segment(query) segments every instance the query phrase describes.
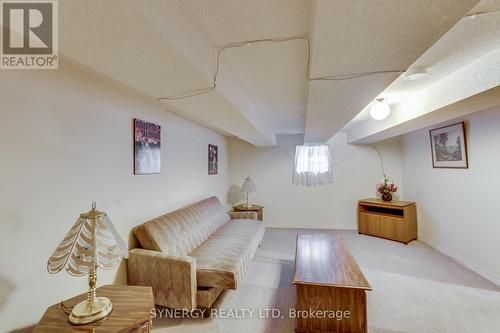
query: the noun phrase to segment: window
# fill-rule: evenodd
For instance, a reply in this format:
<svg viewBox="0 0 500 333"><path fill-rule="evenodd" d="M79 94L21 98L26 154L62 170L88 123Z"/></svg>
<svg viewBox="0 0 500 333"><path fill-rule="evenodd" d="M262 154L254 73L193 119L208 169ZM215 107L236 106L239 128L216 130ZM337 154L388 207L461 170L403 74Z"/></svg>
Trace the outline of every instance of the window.
<svg viewBox="0 0 500 333"><path fill-rule="evenodd" d="M302 146L296 146L296 153L295 158L293 183L298 185L311 186L321 185L329 183L333 181L333 174L331 158L328 145L304 145Z"/></svg>

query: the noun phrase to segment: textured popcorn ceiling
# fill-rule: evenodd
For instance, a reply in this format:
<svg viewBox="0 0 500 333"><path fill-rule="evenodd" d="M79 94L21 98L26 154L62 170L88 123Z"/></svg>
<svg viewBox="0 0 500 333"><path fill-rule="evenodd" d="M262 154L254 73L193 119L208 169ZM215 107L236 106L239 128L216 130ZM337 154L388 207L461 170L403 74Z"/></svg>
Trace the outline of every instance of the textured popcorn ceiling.
<svg viewBox="0 0 500 333"><path fill-rule="evenodd" d="M379 97L387 97L389 104L393 105L444 78L474 61L479 60L486 55L500 47L500 11L495 13L479 15L474 19L468 18L463 18L438 41L411 65L414 66L422 66L428 68L428 75L418 80L409 81L399 77L381 93ZM469 13L492 12L500 9L500 0L483 0ZM348 131L359 124L370 120L369 104L343 129Z"/></svg>
<svg viewBox="0 0 500 333"><path fill-rule="evenodd" d="M312 45L311 73L313 77L405 68L420 57L476 4L478 0L356 0L319 1L299 0L221 0L199 1L164 0L74 0L60 2L60 49L63 54L118 81L156 98L174 95L188 91L210 87L214 68L214 47L234 42L254 39L310 35ZM385 74L345 81L306 82L307 49L305 41L297 40L280 43L261 43L223 51L217 89L207 94L176 101L164 101L166 108L227 134L237 136L255 145L262 146L275 144L275 134L305 133L307 141L325 141L343 127L371 101L396 79L397 74ZM461 47L446 46L436 57L446 57Z"/></svg>
<svg viewBox="0 0 500 333"><path fill-rule="evenodd" d="M312 26L312 43L313 47L312 76L337 75L375 71L406 69L411 64L458 21L478 1L434 0L398 0L394 1L318 1ZM325 141L337 132L355 116L396 78L399 74L380 74L373 76L346 81L316 82L310 85L306 120L305 137L307 141L316 142Z"/></svg>

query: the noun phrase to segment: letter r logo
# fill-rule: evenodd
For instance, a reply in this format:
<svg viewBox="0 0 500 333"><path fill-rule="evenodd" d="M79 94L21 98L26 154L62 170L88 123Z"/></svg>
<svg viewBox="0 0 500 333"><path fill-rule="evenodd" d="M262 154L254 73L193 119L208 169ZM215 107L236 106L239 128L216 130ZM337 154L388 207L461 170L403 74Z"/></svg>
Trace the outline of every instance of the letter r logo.
<svg viewBox="0 0 500 333"><path fill-rule="evenodd" d="M50 2L24 2L4 1L2 4L3 42L3 54L49 54L53 53L53 4Z"/></svg>

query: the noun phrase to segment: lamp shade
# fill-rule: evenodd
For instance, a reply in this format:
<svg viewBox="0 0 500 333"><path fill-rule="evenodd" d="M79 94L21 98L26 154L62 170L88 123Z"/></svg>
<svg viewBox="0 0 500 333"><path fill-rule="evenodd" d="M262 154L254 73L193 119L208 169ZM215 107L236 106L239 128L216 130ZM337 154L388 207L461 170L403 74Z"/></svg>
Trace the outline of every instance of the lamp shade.
<svg viewBox="0 0 500 333"><path fill-rule="evenodd" d="M49 259L47 266L49 273L56 273L60 271L64 268L73 276L82 276L88 274L95 266L105 269L111 269L117 266L120 262L122 257L128 258L128 249L111 222L106 213L95 210L95 203L92 210L86 213L82 213Z"/></svg>
<svg viewBox="0 0 500 333"><path fill-rule="evenodd" d="M241 192L250 193L256 192L257 190L257 189L253 181L250 177L251 176L247 176L245 179L241 188Z"/></svg>
<svg viewBox="0 0 500 333"><path fill-rule="evenodd" d="M95 266L106 269L110 269L118 266L122 257L128 258L128 250L120 236L106 214L93 208L91 211L81 214L77 221L71 228L49 259L47 266L48 271L53 274L58 272L64 268L72 275L77 276L87 275L94 265Z"/></svg>
<svg viewBox="0 0 500 333"><path fill-rule="evenodd" d="M74 306L67 320L72 324L81 325L92 323L104 319L112 312L113 306L110 299L105 297L96 297L97 268L111 269L117 266L123 257L128 257L128 252L125 244L111 222L106 213L96 210L95 201L90 211L81 214L49 259L47 266L49 273L56 273L65 268L72 276L82 276L88 274L89 288L87 295L87 299Z"/></svg>

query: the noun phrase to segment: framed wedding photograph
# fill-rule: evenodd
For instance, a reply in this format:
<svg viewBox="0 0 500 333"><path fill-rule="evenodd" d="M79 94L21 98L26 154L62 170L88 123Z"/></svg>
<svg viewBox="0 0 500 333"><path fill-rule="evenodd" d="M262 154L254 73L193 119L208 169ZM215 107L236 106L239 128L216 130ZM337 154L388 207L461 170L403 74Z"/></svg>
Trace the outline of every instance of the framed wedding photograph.
<svg viewBox="0 0 500 333"><path fill-rule="evenodd" d="M430 136L432 155L433 168L468 168L468 164L467 145L465 131L465 125L464 121L459 123L450 125L436 129L430 130Z"/></svg>

